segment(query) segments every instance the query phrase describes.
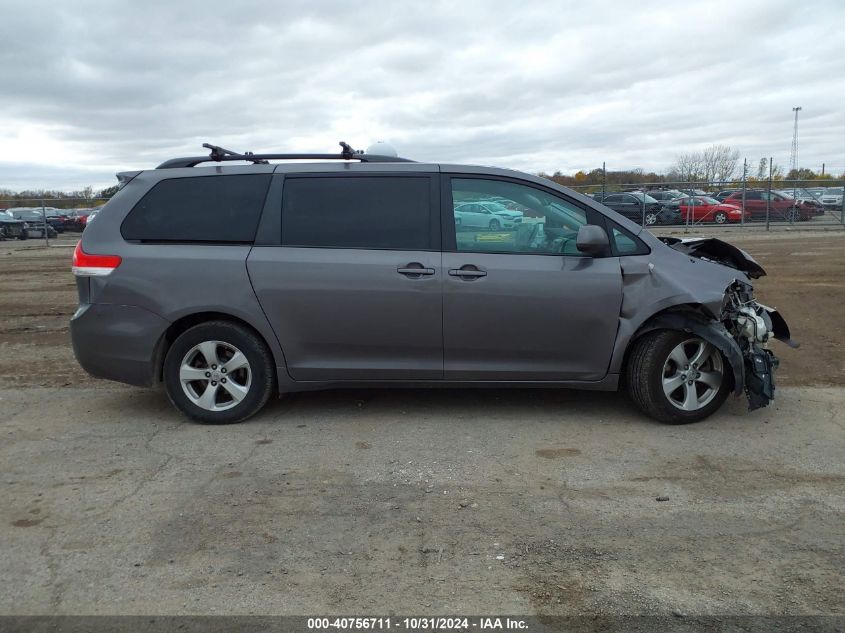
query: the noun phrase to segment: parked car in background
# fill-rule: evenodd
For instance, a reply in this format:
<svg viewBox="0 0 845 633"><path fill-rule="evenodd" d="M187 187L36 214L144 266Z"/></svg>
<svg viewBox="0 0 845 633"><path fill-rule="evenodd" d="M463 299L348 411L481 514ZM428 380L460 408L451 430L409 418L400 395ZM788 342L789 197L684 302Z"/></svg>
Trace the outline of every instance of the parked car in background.
<svg viewBox="0 0 845 633"><path fill-rule="evenodd" d="M650 190L645 193L659 202L666 202L686 196L682 192L675 190Z"/></svg>
<svg viewBox="0 0 845 633"><path fill-rule="evenodd" d="M82 208L78 209L70 209L67 215L66 230L73 231L82 231L85 227L88 217L93 210L89 208Z"/></svg>
<svg viewBox="0 0 845 633"><path fill-rule="evenodd" d="M0 212L0 239L4 240L9 239L25 239L24 232L25 226L25 222L17 219L5 212Z"/></svg>
<svg viewBox="0 0 845 633"><path fill-rule="evenodd" d="M719 202L723 202L726 198L737 192L741 192L741 189L726 189L710 195L709 197L713 198L719 201Z"/></svg>
<svg viewBox="0 0 845 633"><path fill-rule="evenodd" d="M824 215L824 207L820 200L813 193L806 189L800 188L795 189L784 189L776 190L773 192L789 199L796 199L801 203L812 210L815 215Z"/></svg>
<svg viewBox="0 0 845 633"><path fill-rule="evenodd" d="M64 232L67 221L67 216L61 210L50 207L14 207L7 210L7 213L18 219L22 219L28 223L42 222L44 217L46 217L47 223L58 233Z"/></svg>
<svg viewBox="0 0 845 633"><path fill-rule="evenodd" d="M677 222L678 218L676 212L664 208L663 204L649 195L638 192L631 193L609 193L599 202L629 219L642 225L651 226L659 224L672 224Z"/></svg>
<svg viewBox="0 0 845 633"><path fill-rule="evenodd" d="M739 222L743 221L743 212L740 206L721 202L714 198L699 196L683 198L677 201L682 221L687 222L712 222L720 224ZM745 219L750 221L750 214L746 211Z"/></svg>
<svg viewBox="0 0 845 633"><path fill-rule="evenodd" d="M750 219L762 221L766 220L768 207L769 219L775 221L806 221L816 216L815 208L773 191L769 192L761 189L745 190L745 209L750 215ZM743 208L743 191L738 191L725 198L724 202Z"/></svg>
<svg viewBox="0 0 845 633"><path fill-rule="evenodd" d="M25 224L21 239L34 238L43 238L46 231L47 237L52 238L57 237L57 231L47 217L39 210L31 209L17 209L11 214L15 219L22 220Z"/></svg>
<svg viewBox="0 0 845 633"><path fill-rule="evenodd" d="M820 201L825 208L841 210L843 203L843 188L828 188L820 195Z"/></svg>
<svg viewBox="0 0 845 633"><path fill-rule="evenodd" d="M454 219L457 227L489 228L492 232L503 228L512 228L523 221L523 213L516 211L511 211L501 204L493 202L473 202L456 205L454 209Z"/></svg>

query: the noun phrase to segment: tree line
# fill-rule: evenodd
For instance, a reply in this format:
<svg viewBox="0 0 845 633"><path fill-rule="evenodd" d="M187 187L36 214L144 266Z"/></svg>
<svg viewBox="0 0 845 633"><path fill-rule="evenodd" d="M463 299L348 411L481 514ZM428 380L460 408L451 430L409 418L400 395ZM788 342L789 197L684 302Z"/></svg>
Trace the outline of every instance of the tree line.
<svg viewBox="0 0 845 633"><path fill-rule="evenodd" d="M538 175L570 187L585 187L592 191L605 184L609 186L627 184L711 183L742 182L743 172L739 150L725 145L713 145L703 150L678 154L666 173L648 172L641 169L619 170L609 170L605 173L601 166L588 171L580 170L573 175L567 175L558 171L550 175L542 172ZM760 186L768 182L771 168L771 179L778 182L796 181L799 187L824 186L824 181L845 180L845 173L837 177L829 173L821 174L807 168L794 169L787 172L778 164L769 165L769 158L760 158L758 162L747 166L744 176L749 186Z"/></svg>
<svg viewBox="0 0 845 633"><path fill-rule="evenodd" d="M5 188L0 188L0 203L3 207L26 206L38 206L43 199L48 207L63 208L90 207L101 205L118 191L118 185L103 189L95 190L90 185L82 189L68 192L59 190L39 189L16 191Z"/></svg>

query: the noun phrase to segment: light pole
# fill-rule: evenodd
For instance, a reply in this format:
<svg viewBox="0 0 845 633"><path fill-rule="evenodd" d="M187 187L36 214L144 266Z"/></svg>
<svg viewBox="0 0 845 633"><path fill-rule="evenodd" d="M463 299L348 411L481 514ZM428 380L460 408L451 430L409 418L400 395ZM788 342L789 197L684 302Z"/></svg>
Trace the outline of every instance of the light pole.
<svg viewBox="0 0 845 633"><path fill-rule="evenodd" d="M798 114L802 109L802 107L798 106L792 108L794 115L794 123L792 144L790 158L790 170L798 170Z"/></svg>
<svg viewBox="0 0 845 633"><path fill-rule="evenodd" d="M798 176L798 114L803 108L798 106L792 108L794 115L794 126L790 160L791 170L795 180ZM793 181L793 208L789 218L791 224L793 218L797 213L797 180Z"/></svg>

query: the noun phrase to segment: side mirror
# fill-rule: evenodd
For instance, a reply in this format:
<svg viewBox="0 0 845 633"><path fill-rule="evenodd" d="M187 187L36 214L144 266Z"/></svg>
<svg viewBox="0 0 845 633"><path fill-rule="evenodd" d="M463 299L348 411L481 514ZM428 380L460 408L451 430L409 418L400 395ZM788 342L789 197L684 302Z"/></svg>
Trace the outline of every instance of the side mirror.
<svg viewBox="0 0 845 633"><path fill-rule="evenodd" d="M576 238L576 246L579 251L587 255L594 256L604 254L609 246L609 240L606 232L601 226L587 224L580 227Z"/></svg>

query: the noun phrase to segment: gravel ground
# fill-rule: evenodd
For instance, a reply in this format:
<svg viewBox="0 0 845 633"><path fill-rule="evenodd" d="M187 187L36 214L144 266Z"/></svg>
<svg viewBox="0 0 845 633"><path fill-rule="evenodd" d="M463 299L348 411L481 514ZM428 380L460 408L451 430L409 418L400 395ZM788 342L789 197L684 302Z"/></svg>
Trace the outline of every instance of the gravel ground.
<svg viewBox="0 0 845 633"><path fill-rule="evenodd" d="M706 422L684 427L663 427L637 414L625 395L545 390L507 391L339 391L299 394L274 402L251 423L209 428L183 421L160 393L89 380L71 359L66 324L75 302L66 249L28 250L25 244L0 244L0 509L0 614L187 614L468 613L563 614L844 614L845 440L843 417L845 362L837 308L843 304L843 234L731 235L732 240L758 256L771 275L759 284L761 299L782 309L803 348L794 352L781 346L783 388L774 406L748 415L736 400Z"/></svg>

